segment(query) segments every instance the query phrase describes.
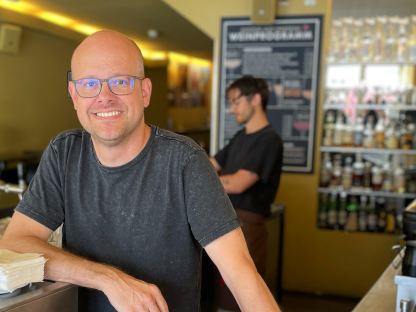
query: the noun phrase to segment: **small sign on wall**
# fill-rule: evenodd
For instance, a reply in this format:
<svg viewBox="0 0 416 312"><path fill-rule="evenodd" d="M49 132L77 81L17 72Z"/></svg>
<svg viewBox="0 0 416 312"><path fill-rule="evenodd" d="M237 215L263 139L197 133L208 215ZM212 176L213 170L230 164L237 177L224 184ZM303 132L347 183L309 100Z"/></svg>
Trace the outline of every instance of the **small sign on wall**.
<svg viewBox="0 0 416 312"><path fill-rule="evenodd" d="M0 52L3 52L15 54L19 51L20 40L22 31L22 28L18 26L14 25L6 24L1 24L0 27Z"/></svg>

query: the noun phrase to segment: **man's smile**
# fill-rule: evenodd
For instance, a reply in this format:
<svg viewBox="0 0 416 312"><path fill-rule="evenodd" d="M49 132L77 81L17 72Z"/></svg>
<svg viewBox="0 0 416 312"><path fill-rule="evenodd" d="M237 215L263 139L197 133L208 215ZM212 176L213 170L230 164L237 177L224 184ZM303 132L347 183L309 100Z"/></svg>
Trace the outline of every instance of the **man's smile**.
<svg viewBox="0 0 416 312"><path fill-rule="evenodd" d="M121 114L121 111L111 111L107 112L99 112L95 113L96 116L106 118L116 116Z"/></svg>

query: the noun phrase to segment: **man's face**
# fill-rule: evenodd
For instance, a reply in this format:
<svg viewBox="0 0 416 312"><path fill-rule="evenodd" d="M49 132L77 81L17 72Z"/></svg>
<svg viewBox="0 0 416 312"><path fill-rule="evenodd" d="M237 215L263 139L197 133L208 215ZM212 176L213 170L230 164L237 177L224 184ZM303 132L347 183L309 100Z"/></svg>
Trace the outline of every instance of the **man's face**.
<svg viewBox="0 0 416 312"><path fill-rule="evenodd" d="M149 79L134 81L134 88L131 94L125 95L117 95L111 92L106 81L102 85L102 89L98 96L91 98L85 98L80 96L75 89L74 83L69 82L69 89L79 121L86 131L91 134L94 144L102 144L108 146L114 146L123 142L133 142L135 137L139 134L144 125L144 108L150 104L151 84ZM92 78L105 79L116 76L127 75L143 77L138 65L141 61L137 52L127 43L117 39L110 45L92 40L94 42L87 42L75 52L72 64L72 79Z"/></svg>
<svg viewBox="0 0 416 312"><path fill-rule="evenodd" d="M252 104L252 100L250 96L246 96L242 95L239 89L231 89L227 94L228 102L230 111L234 116L238 124L243 125L250 121L254 114L255 110Z"/></svg>

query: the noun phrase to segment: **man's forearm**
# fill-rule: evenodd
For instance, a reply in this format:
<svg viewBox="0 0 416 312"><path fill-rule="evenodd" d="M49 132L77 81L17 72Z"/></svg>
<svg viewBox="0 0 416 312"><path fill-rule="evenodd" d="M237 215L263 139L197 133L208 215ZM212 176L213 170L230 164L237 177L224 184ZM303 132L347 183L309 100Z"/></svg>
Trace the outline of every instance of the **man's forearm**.
<svg viewBox="0 0 416 312"><path fill-rule="evenodd" d="M260 275L254 270L247 269L246 273L240 272L239 276L235 276L232 278L223 277L228 287L231 291L240 307L241 311L253 311L276 312L280 311L280 310L274 298ZM242 268L240 269L244 270L246 269Z"/></svg>
<svg viewBox="0 0 416 312"><path fill-rule="evenodd" d="M23 238L15 239L11 242L6 240L0 241L0 247L10 249L19 252L33 252L41 254L47 259L45 266L45 279L56 281L66 282L82 286L101 290L102 282L106 275L110 274L111 267L102 264L93 262L60 249L49 244L36 237L25 237Z"/></svg>
<svg viewBox="0 0 416 312"><path fill-rule="evenodd" d="M50 245L37 237L25 237L14 239L12 242L5 240L0 241L0 248L5 248L13 250L17 252L33 252L43 254L47 261L45 267L45 278L50 280L66 282L89 288L100 290L105 294L115 309L119 311L159 311L168 312L168 307L166 302L157 286L137 279L117 269L105 264L94 262L72 254Z"/></svg>
<svg viewBox="0 0 416 312"><path fill-rule="evenodd" d="M251 311L274 312L280 311L278 306L263 280L257 271L255 265L250 256L241 229L238 228L216 239L205 247L207 253L217 267L224 280L240 307L242 311Z"/></svg>
<svg viewBox="0 0 416 312"><path fill-rule="evenodd" d="M236 172L232 174L221 175L219 178L223 186L225 191L229 194L240 194L244 192L254 185L260 178L253 172L241 169Z"/></svg>

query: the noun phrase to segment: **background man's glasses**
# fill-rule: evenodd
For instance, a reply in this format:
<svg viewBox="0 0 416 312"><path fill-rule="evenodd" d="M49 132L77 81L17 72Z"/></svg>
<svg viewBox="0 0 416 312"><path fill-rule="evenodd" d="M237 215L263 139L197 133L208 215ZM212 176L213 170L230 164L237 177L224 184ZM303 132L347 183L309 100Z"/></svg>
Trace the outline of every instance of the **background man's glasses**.
<svg viewBox="0 0 416 312"><path fill-rule="evenodd" d="M245 96L244 94L240 94L240 95L234 98L228 100L227 103L228 107L236 106L240 103L240 99L244 96Z"/></svg>
<svg viewBox="0 0 416 312"><path fill-rule="evenodd" d="M89 98L97 97L101 93L103 83L106 82L111 92L117 95L127 95L132 93L134 89L135 85L135 80L142 80L146 78L144 77L133 76L127 75L122 76L116 76L105 79L89 78L84 78L76 80L68 79L73 82L75 86L76 91L80 97Z"/></svg>

